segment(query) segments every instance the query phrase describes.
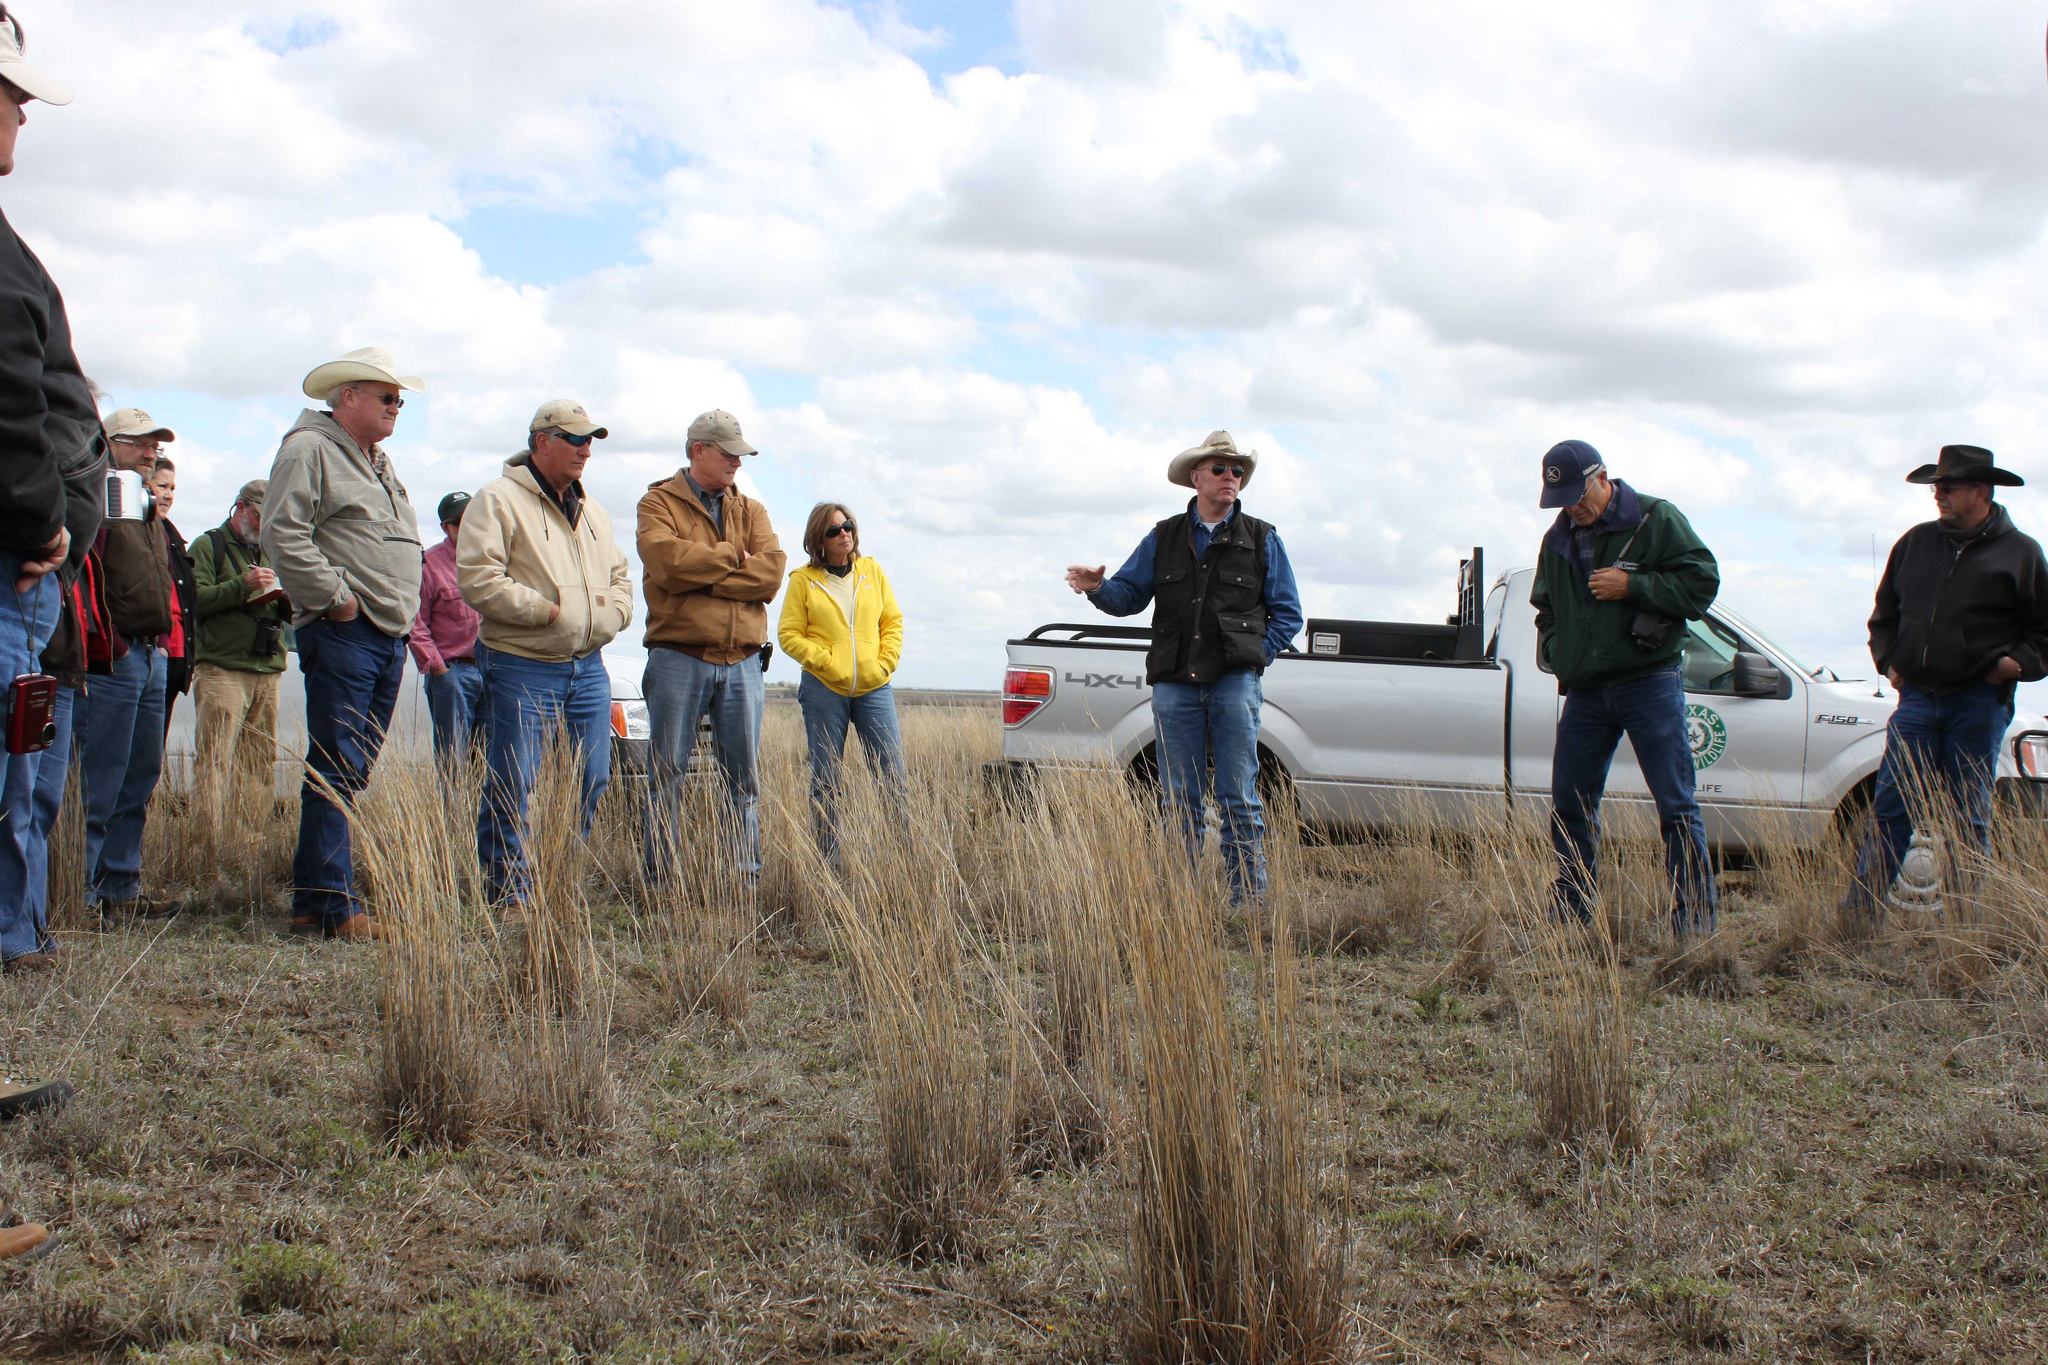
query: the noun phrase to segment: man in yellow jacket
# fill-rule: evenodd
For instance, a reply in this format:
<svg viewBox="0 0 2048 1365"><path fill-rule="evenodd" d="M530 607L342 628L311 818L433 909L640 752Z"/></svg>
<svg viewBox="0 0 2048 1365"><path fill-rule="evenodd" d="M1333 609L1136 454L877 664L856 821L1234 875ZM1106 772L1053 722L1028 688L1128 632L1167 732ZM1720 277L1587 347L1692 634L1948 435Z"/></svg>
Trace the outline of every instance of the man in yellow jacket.
<svg viewBox="0 0 2048 1365"><path fill-rule="evenodd" d="M708 713L726 794L725 835L742 881L750 886L760 870L758 839L758 752L763 703L762 650L767 641L766 605L781 588L785 558L765 508L735 486L742 460L757 453L730 412L715 410L698 415L687 430L687 465L671 478L652 485L639 504L637 538L648 608L648 662L642 686L649 712L651 781L645 852L648 878L657 884L675 878L681 846L682 781L700 722Z"/></svg>
<svg viewBox="0 0 2048 1365"><path fill-rule="evenodd" d="M609 435L577 402L557 400L541 405L529 425L528 448L507 461L504 474L477 492L464 512L457 542L457 579L463 598L481 617L477 656L484 683L480 707L485 719L487 771L477 830L479 859L493 900L517 905L530 899L532 882L522 839L529 797L549 735L559 728L579 750L583 768L582 833L587 836L596 805L610 781L610 681L600 650L631 622L633 596L627 561L603 507L586 498L580 481L593 441Z"/></svg>

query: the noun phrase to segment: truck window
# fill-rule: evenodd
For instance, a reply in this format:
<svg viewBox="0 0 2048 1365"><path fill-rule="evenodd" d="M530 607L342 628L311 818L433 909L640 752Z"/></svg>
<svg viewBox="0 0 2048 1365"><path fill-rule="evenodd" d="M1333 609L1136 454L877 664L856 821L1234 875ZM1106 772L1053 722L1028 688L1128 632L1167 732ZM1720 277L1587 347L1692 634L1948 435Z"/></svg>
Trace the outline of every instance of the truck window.
<svg viewBox="0 0 2048 1365"><path fill-rule="evenodd" d="M1732 695L1734 658L1736 652L1754 649L1728 628L1711 618L1688 622L1684 648L1683 683L1686 692Z"/></svg>
<svg viewBox="0 0 2048 1365"><path fill-rule="evenodd" d="M1504 579L1492 588L1484 602L1482 633L1485 642L1484 657L1492 659L1497 657L1498 636L1502 621L1508 593L1507 583Z"/></svg>

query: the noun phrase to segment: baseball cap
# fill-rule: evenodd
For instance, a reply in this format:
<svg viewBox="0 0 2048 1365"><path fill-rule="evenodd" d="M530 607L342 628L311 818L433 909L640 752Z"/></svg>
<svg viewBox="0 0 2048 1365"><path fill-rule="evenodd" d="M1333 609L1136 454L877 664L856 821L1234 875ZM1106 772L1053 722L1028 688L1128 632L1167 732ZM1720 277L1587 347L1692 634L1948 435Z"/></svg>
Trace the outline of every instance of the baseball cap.
<svg viewBox="0 0 2048 1365"><path fill-rule="evenodd" d="M237 504L246 504L260 508L267 493L267 479L255 479L245 483L237 493L236 500Z"/></svg>
<svg viewBox="0 0 2048 1365"><path fill-rule="evenodd" d="M444 496L437 505L437 521L442 524L459 523L472 497L468 492L457 491Z"/></svg>
<svg viewBox="0 0 2048 1365"><path fill-rule="evenodd" d="M103 431L108 439L147 437L154 436L165 442L175 441L176 437L172 430L155 422L146 411L136 408L123 408L117 410L103 421ZM0 22L0 32L5 30L5 24Z"/></svg>
<svg viewBox="0 0 2048 1365"><path fill-rule="evenodd" d="M591 420L582 404L566 399L559 399L546 402L538 409L529 425L529 431L558 430L577 436L590 435L600 439L608 437L608 431Z"/></svg>
<svg viewBox="0 0 2048 1365"><path fill-rule="evenodd" d="M1604 472L1604 464L1599 452L1588 443L1578 440L1566 440L1554 445L1543 457L1543 491L1539 506L1543 508L1561 508L1577 504L1584 496L1586 482L1591 475Z"/></svg>
<svg viewBox="0 0 2048 1365"><path fill-rule="evenodd" d="M758 450L743 438L740 423L733 415L723 410L713 410L700 415L690 424L686 440L691 443L705 442L717 444L726 453L737 456L758 455Z"/></svg>
<svg viewBox="0 0 2048 1365"><path fill-rule="evenodd" d="M22 57L25 41L19 20L7 12L4 5L0 5L0 76L34 98L52 105L67 105L73 100L73 93L68 87L26 64Z"/></svg>

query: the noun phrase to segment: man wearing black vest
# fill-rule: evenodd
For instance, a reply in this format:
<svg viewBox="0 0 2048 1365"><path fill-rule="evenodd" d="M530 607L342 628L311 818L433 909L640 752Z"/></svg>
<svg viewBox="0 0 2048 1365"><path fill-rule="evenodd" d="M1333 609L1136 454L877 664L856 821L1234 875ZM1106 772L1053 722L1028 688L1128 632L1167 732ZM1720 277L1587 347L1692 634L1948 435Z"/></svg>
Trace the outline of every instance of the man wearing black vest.
<svg viewBox="0 0 2048 1365"><path fill-rule="evenodd" d="M1152 640L1147 659L1160 777L1192 860L1199 856L1207 771L1214 765L1214 794L1222 820L1222 848L1233 904L1260 900L1266 891L1262 809L1257 780L1263 669L1288 646L1303 624L1295 578L1280 538L1271 525L1242 513L1238 497L1257 465L1257 451L1239 452L1228 432L1218 431L1169 462L1168 480L1196 491L1186 510L1156 524L1114 577L1105 578L1106 567L1070 566L1068 585L1110 615L1132 616L1153 602Z"/></svg>

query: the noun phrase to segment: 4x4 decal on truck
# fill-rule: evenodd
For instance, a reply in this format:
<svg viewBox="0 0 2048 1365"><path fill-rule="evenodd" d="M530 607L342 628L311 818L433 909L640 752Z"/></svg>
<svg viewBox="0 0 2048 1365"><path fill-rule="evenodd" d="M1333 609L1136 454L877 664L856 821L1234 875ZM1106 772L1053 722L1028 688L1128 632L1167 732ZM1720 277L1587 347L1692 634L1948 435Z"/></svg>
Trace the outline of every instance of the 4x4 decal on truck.
<svg viewBox="0 0 2048 1365"><path fill-rule="evenodd" d="M1710 708L1697 704L1688 704L1686 708L1686 721L1693 765L1696 771L1710 767L1724 754L1727 746L1727 729L1721 717Z"/></svg>
<svg viewBox="0 0 2048 1365"><path fill-rule="evenodd" d="M1068 683L1093 688L1101 687L1112 688L1128 687L1141 690L1144 686L1144 675L1079 674L1070 672L1065 674L1063 680Z"/></svg>

